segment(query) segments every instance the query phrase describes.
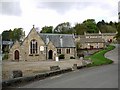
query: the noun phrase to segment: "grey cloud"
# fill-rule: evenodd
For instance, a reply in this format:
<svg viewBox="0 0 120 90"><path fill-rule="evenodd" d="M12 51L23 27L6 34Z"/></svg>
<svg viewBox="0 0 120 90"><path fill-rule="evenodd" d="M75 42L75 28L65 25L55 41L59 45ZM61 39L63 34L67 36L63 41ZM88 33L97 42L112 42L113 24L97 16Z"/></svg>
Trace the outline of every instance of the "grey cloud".
<svg viewBox="0 0 120 90"><path fill-rule="evenodd" d="M87 7L91 5L94 5L94 3L90 2L38 2L36 3L38 8L45 8L52 9L58 12L59 13L63 14L64 13L68 11L72 8L73 10L73 8L79 10Z"/></svg>
<svg viewBox="0 0 120 90"><path fill-rule="evenodd" d="M20 16L21 14L20 3L18 2L0 2L0 7L1 5L0 10L0 14L5 15L9 15Z"/></svg>
<svg viewBox="0 0 120 90"><path fill-rule="evenodd" d="M120 0L118 3L118 12L120 12Z"/></svg>
<svg viewBox="0 0 120 90"><path fill-rule="evenodd" d="M109 9L111 7L105 3L89 2L91 1L88 2L36 2L37 8L45 8L52 9L58 12L59 13L63 14L68 11L72 8L73 10L73 8L79 10L81 10L91 6L97 6L97 7Z"/></svg>
<svg viewBox="0 0 120 90"><path fill-rule="evenodd" d="M41 3L37 3L37 7L40 8L45 8L52 9L58 12L58 13L62 13L60 14L64 13L73 7L73 4L76 4L73 2L39 2Z"/></svg>

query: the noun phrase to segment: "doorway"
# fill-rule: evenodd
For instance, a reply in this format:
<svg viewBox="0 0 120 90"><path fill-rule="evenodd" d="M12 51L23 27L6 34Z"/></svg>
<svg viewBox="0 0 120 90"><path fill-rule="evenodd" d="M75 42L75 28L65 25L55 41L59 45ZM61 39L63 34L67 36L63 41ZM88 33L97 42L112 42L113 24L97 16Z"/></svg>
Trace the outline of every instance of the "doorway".
<svg viewBox="0 0 120 90"><path fill-rule="evenodd" d="M53 51L51 50L49 50L49 58L47 59L52 59L53 57Z"/></svg>
<svg viewBox="0 0 120 90"><path fill-rule="evenodd" d="M19 51L17 49L14 53L14 59L18 61L19 61Z"/></svg>

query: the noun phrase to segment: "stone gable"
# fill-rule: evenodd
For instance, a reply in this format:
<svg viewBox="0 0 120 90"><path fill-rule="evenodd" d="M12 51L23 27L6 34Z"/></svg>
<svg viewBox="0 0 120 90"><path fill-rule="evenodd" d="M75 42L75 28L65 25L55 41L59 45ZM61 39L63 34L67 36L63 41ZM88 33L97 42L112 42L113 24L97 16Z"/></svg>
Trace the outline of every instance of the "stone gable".
<svg viewBox="0 0 120 90"><path fill-rule="evenodd" d="M62 34L62 45L63 43L62 47L56 47L61 45L58 43L60 43L59 38L61 35L55 34L40 34L35 30L34 25L30 32L21 44L18 42L15 43L10 50L9 56L10 56L9 60L17 60L14 58L16 58L20 61L33 61L48 60L50 59L55 60L56 56L58 56L57 52L57 48L62 48L60 49L64 52L61 53L65 55L65 59L70 59L70 56L73 56L74 58L75 52L75 45L74 40L72 36L73 35L67 35ZM70 48L71 52L70 54L67 54L66 51L67 48ZM49 43L46 43L47 37L48 35L49 37Z"/></svg>

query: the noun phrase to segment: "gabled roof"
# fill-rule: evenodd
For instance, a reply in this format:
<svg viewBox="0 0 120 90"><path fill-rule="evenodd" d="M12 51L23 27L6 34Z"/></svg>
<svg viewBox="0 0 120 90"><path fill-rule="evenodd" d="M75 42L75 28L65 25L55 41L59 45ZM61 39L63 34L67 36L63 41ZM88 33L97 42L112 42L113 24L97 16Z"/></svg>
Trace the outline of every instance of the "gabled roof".
<svg viewBox="0 0 120 90"><path fill-rule="evenodd" d="M48 37L49 41L51 41L54 45L56 47L63 47L61 48L68 47L75 47L75 44L74 39L72 34L51 34L41 33L39 34L41 38L42 38L45 43L47 43L46 40ZM61 40L60 41L60 39L61 39Z"/></svg>

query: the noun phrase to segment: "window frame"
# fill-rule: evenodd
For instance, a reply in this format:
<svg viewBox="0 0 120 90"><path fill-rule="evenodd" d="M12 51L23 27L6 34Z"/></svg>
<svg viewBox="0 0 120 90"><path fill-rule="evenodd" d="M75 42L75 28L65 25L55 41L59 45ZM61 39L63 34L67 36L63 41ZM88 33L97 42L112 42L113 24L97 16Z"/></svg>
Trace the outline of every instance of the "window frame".
<svg viewBox="0 0 120 90"><path fill-rule="evenodd" d="M61 48L57 48L57 54L61 54L62 50Z"/></svg>
<svg viewBox="0 0 120 90"><path fill-rule="evenodd" d="M70 54L71 53L71 49L69 48L66 49L66 54Z"/></svg>
<svg viewBox="0 0 120 90"><path fill-rule="evenodd" d="M30 54L38 54L38 44L37 40L33 39L30 41Z"/></svg>

